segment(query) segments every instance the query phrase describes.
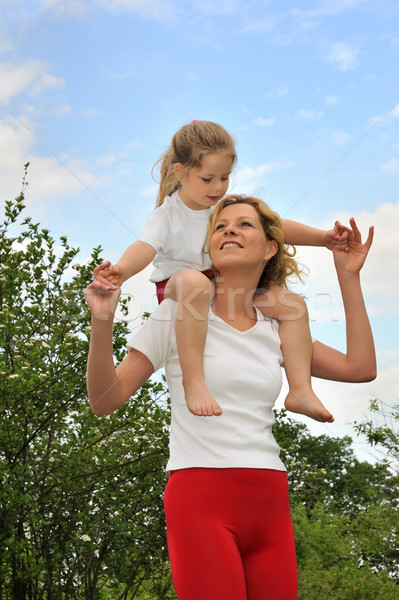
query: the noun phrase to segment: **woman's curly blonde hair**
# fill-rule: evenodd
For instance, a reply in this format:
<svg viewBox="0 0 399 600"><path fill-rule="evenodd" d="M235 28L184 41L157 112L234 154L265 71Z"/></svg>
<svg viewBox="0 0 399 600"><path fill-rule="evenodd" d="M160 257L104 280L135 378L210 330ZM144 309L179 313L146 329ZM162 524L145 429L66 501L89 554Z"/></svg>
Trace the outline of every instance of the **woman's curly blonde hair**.
<svg viewBox="0 0 399 600"><path fill-rule="evenodd" d="M269 259L266 265L258 283L258 289L267 289L272 285L287 288L288 281L291 277L298 278L301 282L304 269L297 262L294 258L296 251L295 247L284 244L284 233L281 220L277 213L273 211L266 203L255 197L231 194L225 197L216 207L209 219L207 235L204 247L204 251L209 253L209 246L210 240L215 230L216 223L221 212L225 208L234 204L246 204L252 206L258 213L266 238L277 242L277 251L275 255Z"/></svg>

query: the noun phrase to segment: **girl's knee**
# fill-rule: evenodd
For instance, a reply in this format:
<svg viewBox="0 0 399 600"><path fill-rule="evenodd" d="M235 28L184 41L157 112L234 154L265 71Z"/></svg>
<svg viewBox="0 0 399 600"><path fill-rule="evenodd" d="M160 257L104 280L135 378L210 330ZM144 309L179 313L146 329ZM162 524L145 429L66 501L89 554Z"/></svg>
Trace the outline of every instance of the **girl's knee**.
<svg viewBox="0 0 399 600"><path fill-rule="evenodd" d="M177 287L178 289L180 287L183 291L190 292L198 290L199 291L203 291L209 293L214 287L212 283L207 276L200 272L193 269L185 269L175 274L175 278Z"/></svg>
<svg viewBox="0 0 399 600"><path fill-rule="evenodd" d="M172 298L176 300L182 297L192 296L193 299L205 296L209 301L213 299L215 291L214 290L214 285L206 275L194 269L185 269L179 271L172 276L167 285L165 291L165 296Z"/></svg>

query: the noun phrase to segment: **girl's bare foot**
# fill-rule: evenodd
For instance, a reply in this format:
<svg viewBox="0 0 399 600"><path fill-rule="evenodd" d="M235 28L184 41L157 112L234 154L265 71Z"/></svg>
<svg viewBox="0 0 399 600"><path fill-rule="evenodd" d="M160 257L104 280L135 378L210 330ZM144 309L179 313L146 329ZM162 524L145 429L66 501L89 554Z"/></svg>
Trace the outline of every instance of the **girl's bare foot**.
<svg viewBox="0 0 399 600"><path fill-rule="evenodd" d="M186 403L190 412L197 416L218 416L222 414L222 409L209 392L204 381L195 383L192 383L184 386Z"/></svg>
<svg viewBox="0 0 399 600"><path fill-rule="evenodd" d="M310 387L307 387L296 391L290 390L285 400L285 408L289 411L305 415L318 421L332 423L334 419L333 415L326 409Z"/></svg>

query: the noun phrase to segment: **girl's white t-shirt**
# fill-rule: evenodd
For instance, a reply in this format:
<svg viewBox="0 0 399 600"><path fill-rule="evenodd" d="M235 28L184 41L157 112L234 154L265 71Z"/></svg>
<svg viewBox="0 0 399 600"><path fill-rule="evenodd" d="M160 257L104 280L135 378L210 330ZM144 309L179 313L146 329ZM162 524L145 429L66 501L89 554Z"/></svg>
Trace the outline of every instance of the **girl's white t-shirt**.
<svg viewBox="0 0 399 600"><path fill-rule="evenodd" d="M150 277L150 281L159 282L169 278L176 272L182 269L191 268L201 271L211 268L211 262L208 254L204 254L202 250L205 241L209 216L213 209L193 210L186 206L179 197L178 192L174 192L171 196L166 197L164 203L153 211L145 225L139 239L153 247L157 253L153 261L154 270Z"/></svg>
<svg viewBox="0 0 399 600"><path fill-rule="evenodd" d="M204 358L205 379L209 391L222 407L223 414L219 416L199 417L190 413L185 402L181 369L178 356L174 328L177 303L171 300L164 300L128 343L128 347L137 349L149 358L155 371L164 366L171 400L170 456L167 466L167 471L195 467L222 468L260 468L286 470L279 456L279 448L272 434L274 419L273 407L282 386L282 358L277 321L263 316L257 308L258 321L252 328L243 332L235 329L210 311Z"/></svg>

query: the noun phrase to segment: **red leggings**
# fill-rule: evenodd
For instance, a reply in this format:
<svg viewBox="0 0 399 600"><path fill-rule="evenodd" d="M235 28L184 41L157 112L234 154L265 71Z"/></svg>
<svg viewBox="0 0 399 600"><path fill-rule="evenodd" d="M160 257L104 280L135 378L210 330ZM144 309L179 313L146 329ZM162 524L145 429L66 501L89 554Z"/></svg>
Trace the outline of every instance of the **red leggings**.
<svg viewBox="0 0 399 600"><path fill-rule="evenodd" d="M285 472L265 469L217 469L193 468L175 471L171 474L165 490L164 500L167 528L168 547L174 584L179 600L297 600L297 575L294 537L288 501L288 484Z"/></svg>

